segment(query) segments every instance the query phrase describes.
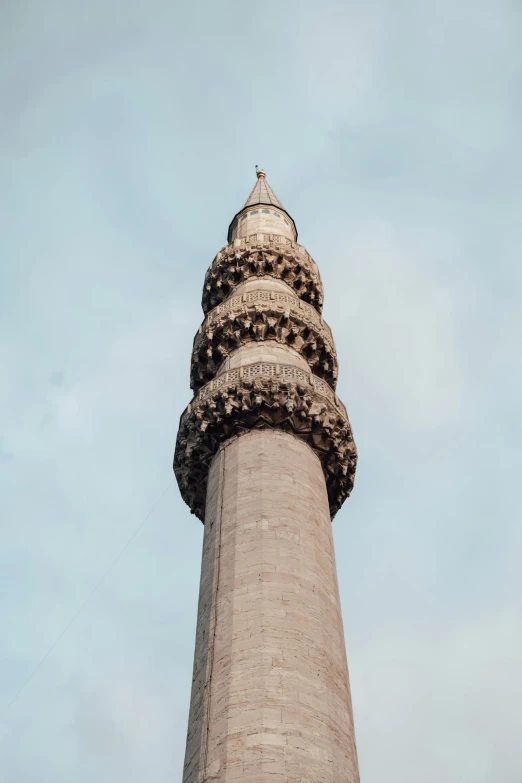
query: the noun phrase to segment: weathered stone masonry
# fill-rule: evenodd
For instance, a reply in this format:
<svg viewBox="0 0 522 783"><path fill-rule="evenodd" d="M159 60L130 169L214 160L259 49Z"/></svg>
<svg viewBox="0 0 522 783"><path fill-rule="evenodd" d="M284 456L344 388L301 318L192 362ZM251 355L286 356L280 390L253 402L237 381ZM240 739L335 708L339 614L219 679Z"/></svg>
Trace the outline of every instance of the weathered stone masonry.
<svg viewBox="0 0 522 783"><path fill-rule="evenodd" d="M270 189L263 172L258 172L258 180L243 209L234 217L229 230L229 245L217 255L206 274L202 302L205 319L194 340L190 381L196 395L181 417L173 466L183 498L205 525L193 682L183 783L246 781L250 783L355 783L359 781L350 694L330 521L352 490L357 456L346 409L335 393L337 361L333 337L322 317L323 289L317 265L297 240L296 225Z"/></svg>

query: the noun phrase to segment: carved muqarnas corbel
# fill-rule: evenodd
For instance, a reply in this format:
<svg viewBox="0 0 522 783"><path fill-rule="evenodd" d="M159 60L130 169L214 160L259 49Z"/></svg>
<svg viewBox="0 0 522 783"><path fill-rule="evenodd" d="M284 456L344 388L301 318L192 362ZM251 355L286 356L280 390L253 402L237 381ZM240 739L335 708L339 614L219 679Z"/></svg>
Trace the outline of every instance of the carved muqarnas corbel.
<svg viewBox="0 0 522 783"><path fill-rule="evenodd" d="M195 515L204 522L207 477L211 459L223 441L256 428L279 428L293 434L308 443L320 459L325 477L329 503L332 518L350 493L353 486L357 458L357 454L349 422L344 413L310 385L285 382L269 377L259 377L254 380L243 379L207 394L204 388L181 417L174 460L174 470L182 496Z"/></svg>
<svg viewBox="0 0 522 783"><path fill-rule="evenodd" d="M278 294L272 299L264 292L251 292L243 297L236 297L237 302L232 302L224 312L212 311L200 329L194 341L191 370L191 389L198 389L216 375L219 367L232 351L252 341L272 340L291 347L305 358L314 374L325 380L335 389L338 373L337 357L330 330L313 308L292 297ZM256 299L258 294L268 297L264 300ZM286 301L277 301L285 297Z"/></svg>
<svg viewBox="0 0 522 783"><path fill-rule="evenodd" d="M312 259L301 246L287 247L278 246L266 247L249 247L244 242L239 246L231 245L222 250L215 258L206 274L202 299L203 312L207 313L227 298L239 284L255 276L270 276L280 279L292 288L298 297L312 305L321 314L323 303L323 287L317 267Z"/></svg>

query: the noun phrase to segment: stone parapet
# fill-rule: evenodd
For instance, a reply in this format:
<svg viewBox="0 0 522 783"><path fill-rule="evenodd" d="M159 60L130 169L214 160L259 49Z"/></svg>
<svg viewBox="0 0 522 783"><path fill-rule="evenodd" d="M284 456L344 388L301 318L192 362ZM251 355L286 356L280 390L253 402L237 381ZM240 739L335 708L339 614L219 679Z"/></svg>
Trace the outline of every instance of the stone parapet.
<svg viewBox="0 0 522 783"><path fill-rule="evenodd" d="M323 303L323 287L316 263L302 246L286 237L272 234L254 234L243 239L237 239L218 253L207 271L203 290L202 303L203 311L207 313L226 299L239 284L255 276L270 276L282 280L291 287L298 297L312 305L321 314Z"/></svg>
<svg viewBox="0 0 522 783"><path fill-rule="evenodd" d="M192 405L200 403L211 397L213 393L241 379L250 380L260 377L269 377L278 379L284 382L292 382L300 384L307 384L313 387L316 392L326 398L348 418L345 406L332 389L330 385L310 372L305 371L294 364L285 364L269 362L256 362L237 368L221 372L198 392L191 404Z"/></svg>
<svg viewBox="0 0 522 783"><path fill-rule="evenodd" d="M324 473L330 510L332 518L350 493L353 486L357 454L346 410L329 385L319 378L293 365L256 363L222 373L201 389L181 417L174 461L174 469L183 498L196 516L203 521L205 504L207 478L210 462L222 442L254 429L267 428L278 428L291 433L308 444L319 457Z"/></svg>
<svg viewBox="0 0 522 783"><path fill-rule="evenodd" d="M262 289L249 291L240 295L230 297L211 311L199 329L194 341L191 370L191 388L196 390L214 377L219 367L231 352L250 342L265 340L276 341L289 347L305 358L315 375L325 380L335 389L338 373L336 353L331 330L313 306L290 294Z"/></svg>

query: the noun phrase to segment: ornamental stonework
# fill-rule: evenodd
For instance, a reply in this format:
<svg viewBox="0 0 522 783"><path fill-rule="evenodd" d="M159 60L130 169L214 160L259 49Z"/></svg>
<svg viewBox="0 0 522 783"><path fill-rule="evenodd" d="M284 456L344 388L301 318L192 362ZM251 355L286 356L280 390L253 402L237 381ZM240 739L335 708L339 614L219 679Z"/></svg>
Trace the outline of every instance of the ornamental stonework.
<svg viewBox="0 0 522 783"><path fill-rule="evenodd" d="M321 314L323 303L323 287L316 263L302 246L283 236L270 234L256 234L247 238L235 241L219 252L206 273L202 299L202 307L205 314L228 298L238 285L254 277L270 276L283 281L291 288L299 298L313 306Z"/></svg>
<svg viewBox="0 0 522 783"><path fill-rule="evenodd" d="M278 428L289 432L308 443L320 460L325 478L330 510L332 518L350 493L353 486L357 458L357 454L346 410L327 383L294 366L259 363L227 371L202 388L181 417L175 453L174 469L183 499L198 518L204 521L207 476L211 460L223 441L254 429L265 428Z"/></svg>
<svg viewBox="0 0 522 783"><path fill-rule="evenodd" d="M305 441L319 457L324 472L331 514L335 514L351 491L356 463L356 452L346 410L335 392L338 374L337 356L331 330L322 317L323 287L316 263L298 242L295 224L283 236L280 225L283 208L276 202L277 214L261 200L259 210L255 199L264 195L274 207L274 192L260 188L261 195L255 190L241 211L235 216L229 231L229 244L218 253L206 273L201 306L206 317L194 338L191 362L190 384L195 396L181 418L174 461L175 473L183 496L193 512L203 521L209 465L221 443L257 428L280 428ZM258 356L261 343L272 343L264 352L264 363L248 358L249 346L256 347L251 357ZM248 229L249 218L256 227L257 234ZM264 174L258 172L259 182L264 186Z"/></svg>
<svg viewBox="0 0 522 783"><path fill-rule="evenodd" d="M214 377L223 361L235 350L250 342L272 340L289 347L304 357L315 375L325 380L335 389L338 373L336 353L331 331L314 307L291 295L277 291L256 290L230 297L211 311L197 333L194 341L191 370L191 388L196 390Z"/></svg>

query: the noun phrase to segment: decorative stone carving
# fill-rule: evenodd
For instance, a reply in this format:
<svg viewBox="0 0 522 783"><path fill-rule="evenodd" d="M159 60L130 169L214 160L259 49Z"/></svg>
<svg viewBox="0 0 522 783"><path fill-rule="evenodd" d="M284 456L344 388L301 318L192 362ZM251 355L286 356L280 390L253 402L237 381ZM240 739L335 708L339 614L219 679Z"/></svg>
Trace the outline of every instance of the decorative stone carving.
<svg viewBox="0 0 522 783"><path fill-rule="evenodd" d="M325 383L295 367L259 363L223 373L200 391L181 417L174 459L174 470L183 498L197 517L204 521L207 476L211 459L223 441L255 428L278 428L292 433L309 444L319 458L323 468L332 518L350 493L353 486L357 454L345 408Z"/></svg>
<svg viewBox="0 0 522 783"><path fill-rule="evenodd" d="M321 314L323 302L323 287L316 264L303 247L282 236L274 235L254 235L245 240L237 240L218 253L206 274L202 299L203 312L207 313L227 298L239 284L254 276L271 276L282 280L293 289L298 297L312 305Z"/></svg>
<svg viewBox="0 0 522 783"><path fill-rule="evenodd" d="M327 399L337 408L341 411L344 417L349 418L345 406L327 382L293 364L283 364L267 361L259 361L220 373L200 390L194 399L192 404L200 403L212 396L213 392L218 391L227 386L233 385L240 380L254 380L259 376L267 378L276 378L282 381L313 386L316 392Z"/></svg>
<svg viewBox="0 0 522 783"><path fill-rule="evenodd" d="M220 365L232 351L249 342L264 340L273 340L293 348L305 358L315 375L324 379L335 389L338 372L335 348L330 329L313 307L291 295L275 291L258 290L231 297L210 312L195 337L192 357L191 376L191 389L197 389L214 377Z"/></svg>

